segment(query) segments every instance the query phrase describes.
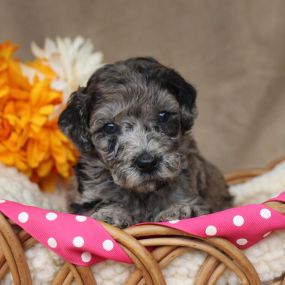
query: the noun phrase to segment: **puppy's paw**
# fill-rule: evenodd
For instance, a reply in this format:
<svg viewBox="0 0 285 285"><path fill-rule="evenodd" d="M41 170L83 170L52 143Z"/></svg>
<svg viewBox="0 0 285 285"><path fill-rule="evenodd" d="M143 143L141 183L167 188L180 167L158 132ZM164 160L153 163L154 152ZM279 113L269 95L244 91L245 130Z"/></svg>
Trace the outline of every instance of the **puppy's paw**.
<svg viewBox="0 0 285 285"><path fill-rule="evenodd" d="M158 222L175 220L189 218L192 216L192 209L190 205L175 205L159 213L154 219L154 221Z"/></svg>
<svg viewBox="0 0 285 285"><path fill-rule="evenodd" d="M209 208L204 205L190 205L186 204L178 205L180 204L170 207L170 208L159 213L154 219L155 222L169 221L174 220L179 220L198 216L203 215L211 213L210 212Z"/></svg>
<svg viewBox="0 0 285 285"><path fill-rule="evenodd" d="M210 214L212 212L209 206L202 204L200 205L193 205L191 206L193 215L191 216L194 217L195 217L203 215Z"/></svg>
<svg viewBox="0 0 285 285"><path fill-rule="evenodd" d="M126 212L124 209L104 208L102 208L96 212L92 214L92 217L97 220L100 220L120 228L125 228L130 226L134 223L131 217Z"/></svg>

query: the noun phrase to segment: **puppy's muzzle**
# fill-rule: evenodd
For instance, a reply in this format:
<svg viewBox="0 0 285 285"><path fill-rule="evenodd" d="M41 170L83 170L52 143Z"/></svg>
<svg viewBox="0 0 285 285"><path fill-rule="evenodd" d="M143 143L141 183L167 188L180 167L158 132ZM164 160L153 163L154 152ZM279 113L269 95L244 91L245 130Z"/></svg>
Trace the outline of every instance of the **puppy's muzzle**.
<svg viewBox="0 0 285 285"><path fill-rule="evenodd" d="M158 168L159 164L159 158L154 155L147 152L144 152L138 156L135 161L135 165L138 170L145 173L149 173L154 171Z"/></svg>

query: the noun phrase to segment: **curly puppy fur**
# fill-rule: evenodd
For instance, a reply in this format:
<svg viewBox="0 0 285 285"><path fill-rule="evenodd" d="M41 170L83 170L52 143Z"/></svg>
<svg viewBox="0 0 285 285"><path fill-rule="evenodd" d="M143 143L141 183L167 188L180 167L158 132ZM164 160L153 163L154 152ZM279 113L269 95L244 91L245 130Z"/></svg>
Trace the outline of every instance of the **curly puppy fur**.
<svg viewBox="0 0 285 285"><path fill-rule="evenodd" d="M77 197L73 197L71 208L74 213L86 214L122 228L144 221L161 221L188 218L223 209L231 205L231 197L228 192L227 187L219 170L201 156L191 135L191 130L196 114L196 91L192 85L188 83L174 70L164 66L152 58L133 58L106 65L95 72L89 80L86 87L82 88L72 94L68 106L60 116L59 125L62 131L71 138L82 154L76 167L77 189Z"/></svg>

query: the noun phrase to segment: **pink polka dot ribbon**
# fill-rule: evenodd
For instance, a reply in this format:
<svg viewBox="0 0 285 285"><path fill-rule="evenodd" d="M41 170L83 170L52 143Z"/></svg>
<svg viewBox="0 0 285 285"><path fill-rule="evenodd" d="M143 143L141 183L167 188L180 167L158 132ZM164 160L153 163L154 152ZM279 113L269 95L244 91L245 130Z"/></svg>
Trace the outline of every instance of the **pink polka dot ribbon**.
<svg viewBox="0 0 285 285"><path fill-rule="evenodd" d="M131 260L122 248L98 222L92 218L83 216L56 212L17 203L5 200L0 200L0 211L6 216L21 227L44 246L47 247L69 262L79 265L85 266L89 266L94 263L109 259L120 262L131 263ZM233 208L212 214L189 219L172 221L159 223L154 223L161 225L177 229L199 237L222 237L227 239L241 249L245 249L253 245L267 236L272 232L276 230L285 229L285 216L274 210L262 204L254 204ZM268 201L278 201L285 202L285 191Z"/></svg>
<svg viewBox="0 0 285 285"><path fill-rule="evenodd" d="M106 259L110 259L121 262L131 263L131 260L125 252L103 227L102 225L92 218L84 216L63 213L45 210L37 207L29 206L5 200L0 200L0 211L27 232L44 246L55 252L65 260L71 263L84 266L89 266L94 263L102 261Z"/></svg>

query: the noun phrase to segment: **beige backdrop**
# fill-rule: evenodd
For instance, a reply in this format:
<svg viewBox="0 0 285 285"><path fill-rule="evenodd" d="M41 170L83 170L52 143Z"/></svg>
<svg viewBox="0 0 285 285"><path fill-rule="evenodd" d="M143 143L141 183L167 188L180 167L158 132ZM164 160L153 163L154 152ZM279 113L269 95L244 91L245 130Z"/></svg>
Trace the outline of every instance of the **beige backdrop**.
<svg viewBox="0 0 285 285"><path fill-rule="evenodd" d="M168 65L173 66L197 87L199 91L198 103L199 115L194 131L202 152L225 171L241 168L260 166L277 157L285 154L285 132L284 128L285 112L285 1L251 0L188 1L172 0L103 0L99 1L85 0L28 0L0 0L0 40L10 39L22 45L21 58L30 57L29 45L32 40L42 44L45 37L66 36L73 37L79 34L92 39L97 49L104 52L106 62L139 55L151 55Z"/></svg>

